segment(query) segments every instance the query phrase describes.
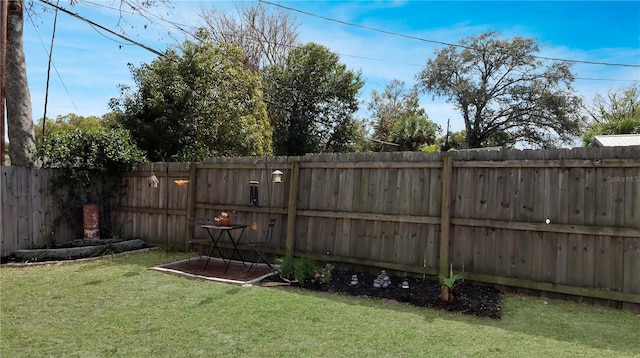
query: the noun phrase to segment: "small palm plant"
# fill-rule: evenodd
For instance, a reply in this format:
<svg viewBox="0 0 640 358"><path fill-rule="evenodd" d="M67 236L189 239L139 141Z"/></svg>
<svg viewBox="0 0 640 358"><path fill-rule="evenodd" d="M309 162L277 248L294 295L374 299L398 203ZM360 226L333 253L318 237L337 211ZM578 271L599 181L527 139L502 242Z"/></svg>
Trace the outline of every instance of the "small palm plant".
<svg viewBox="0 0 640 358"><path fill-rule="evenodd" d="M449 273L449 277L439 277L442 279L441 292L441 299L446 302L454 302L455 298L452 291L453 291L454 287L460 283L464 276L464 264L463 267L463 272L454 275L453 270L452 264L451 263Z"/></svg>

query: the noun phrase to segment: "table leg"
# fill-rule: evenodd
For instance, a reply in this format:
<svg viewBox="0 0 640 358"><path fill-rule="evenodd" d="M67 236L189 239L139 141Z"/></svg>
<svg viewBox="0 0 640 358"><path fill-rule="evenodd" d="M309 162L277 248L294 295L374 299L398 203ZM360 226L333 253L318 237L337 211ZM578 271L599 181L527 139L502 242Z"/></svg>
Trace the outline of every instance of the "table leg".
<svg viewBox="0 0 640 358"><path fill-rule="evenodd" d="M203 269L203 271L207 269L210 259L214 252L214 250L218 250L217 251L223 261L227 266L227 270L228 269L228 265L224 258L224 257L219 247L218 248L218 243L222 235L221 231L216 239L214 238L209 229L206 229L212 241L213 245L209 253L208 258ZM230 261L229 259L229 263L230 265Z"/></svg>
<svg viewBox="0 0 640 358"><path fill-rule="evenodd" d="M225 272L226 273L233 257L234 253L237 253L238 257L239 257L243 264L243 267L247 268L244 258L242 257L240 252L238 248L239 243L242 237L244 232L244 228L242 228L241 232L236 241L228 230L227 233L231 242L233 246L233 250L230 257L229 262L226 267Z"/></svg>

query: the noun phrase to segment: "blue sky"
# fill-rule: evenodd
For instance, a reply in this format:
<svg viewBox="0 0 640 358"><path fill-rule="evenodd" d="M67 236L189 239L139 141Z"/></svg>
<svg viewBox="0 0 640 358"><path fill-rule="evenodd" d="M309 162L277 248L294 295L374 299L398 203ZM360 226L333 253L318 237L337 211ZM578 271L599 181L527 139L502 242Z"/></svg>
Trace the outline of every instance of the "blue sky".
<svg viewBox="0 0 640 358"><path fill-rule="evenodd" d="M466 37L497 29L503 37L521 36L535 39L541 47L540 56L586 61L640 65L640 1L613 2L577 1L564 2L486 1L461 2L406 1L283 1L281 5L345 22L440 42L455 43ZM109 111L108 100L119 95L118 84L133 84L127 65L152 62L156 55L103 32L99 32L87 24L64 13L59 13L53 52L53 66L49 87L48 119L70 113L99 116ZM366 84L359 96L366 101L373 89L382 90L388 82L398 78L411 86L426 62L442 45L390 35L343 24L292 11L300 24L299 30L301 42L315 42L326 46L341 56L341 61L351 69L361 71ZM232 11L239 2L223 1L172 1L169 6L151 9L153 22L126 14L121 20L117 11L119 1L82 0L72 8L67 1L60 1L60 5L84 17L160 51L185 39L186 35L159 18L167 19L175 23L198 26L201 7ZM30 16L25 18L24 38L34 119L43 117L47 66L53 23L53 11L43 12L41 2L35 2ZM605 94L609 89L620 89L640 80L640 68L596 65L577 63L572 67L578 78L573 85L587 102L597 93ZM443 99L424 94L420 100L430 119L445 127L447 118L451 118L451 130L462 130L463 124L460 114Z"/></svg>

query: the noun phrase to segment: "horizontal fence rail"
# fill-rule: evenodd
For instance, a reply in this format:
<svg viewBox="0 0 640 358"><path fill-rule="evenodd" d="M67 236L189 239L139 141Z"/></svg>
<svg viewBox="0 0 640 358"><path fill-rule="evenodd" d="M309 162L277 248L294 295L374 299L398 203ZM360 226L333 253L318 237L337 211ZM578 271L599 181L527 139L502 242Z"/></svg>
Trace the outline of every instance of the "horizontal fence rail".
<svg viewBox="0 0 640 358"><path fill-rule="evenodd" d="M119 234L185 250L189 241L207 239L206 232L198 225L226 211L235 223L256 223L257 230L246 230L247 242L265 236L270 217L276 219L272 254L308 255L329 262L384 268L421 275L446 276L450 265L469 280L550 293L621 302L624 308L640 308L640 147L622 148L583 148L570 150L474 151L443 153L317 154L301 157L283 157L211 158L202 163L147 163L122 176L125 192L113 201L112 223ZM34 177L35 170L22 173L16 168L4 167L2 174L2 252L42 242L44 236L36 232L51 216L44 218L40 213L48 204L45 192L34 193L28 186L42 187L43 183ZM250 200L249 181L258 187L258 207L253 206ZM271 173L276 169L285 173L283 183L273 183ZM158 179L157 188L149 185L152 174ZM189 181L181 187L176 180Z"/></svg>

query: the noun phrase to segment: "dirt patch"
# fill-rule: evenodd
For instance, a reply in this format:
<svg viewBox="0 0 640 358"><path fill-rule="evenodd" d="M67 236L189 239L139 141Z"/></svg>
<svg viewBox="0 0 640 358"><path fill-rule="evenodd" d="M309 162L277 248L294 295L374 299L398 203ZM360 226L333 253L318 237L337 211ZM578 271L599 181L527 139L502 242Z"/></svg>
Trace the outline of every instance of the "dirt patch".
<svg viewBox="0 0 640 358"><path fill-rule="evenodd" d="M375 288L373 284L378 275L348 271L334 271L331 280L327 284L309 283L300 288L304 289L356 296L365 296L405 303L421 307L426 307L495 319L500 319L502 314L501 303L501 292L495 288L465 283L456 286L453 291L455 299L453 302L445 302L440 299L441 288L437 280L433 279L390 277L391 284L386 288ZM358 284L354 286L351 285L353 274L358 276ZM409 288L402 288L402 284L405 280Z"/></svg>
<svg viewBox="0 0 640 358"><path fill-rule="evenodd" d="M250 271L248 270L250 263L243 264L239 262L232 262L227 269L226 265L218 259L212 258L205 270L206 257L195 257L190 259L158 266L158 267L175 271L183 272L195 277L214 278L231 281L240 282L249 282L269 274L273 271L269 267L259 266Z"/></svg>

